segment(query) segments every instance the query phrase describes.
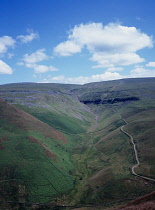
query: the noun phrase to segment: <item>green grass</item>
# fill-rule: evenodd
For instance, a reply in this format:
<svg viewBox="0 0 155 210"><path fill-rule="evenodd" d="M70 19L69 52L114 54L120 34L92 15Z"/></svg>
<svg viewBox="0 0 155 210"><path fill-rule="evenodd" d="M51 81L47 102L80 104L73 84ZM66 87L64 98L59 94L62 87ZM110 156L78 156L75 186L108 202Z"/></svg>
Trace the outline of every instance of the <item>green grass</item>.
<svg viewBox="0 0 155 210"><path fill-rule="evenodd" d="M154 100L155 79L129 79L89 84L82 86L51 84L18 84L1 86L4 96L9 98L19 107L49 125L63 132L69 142L65 144L63 142L51 138L47 138L40 132L33 130L26 131L22 130L5 120L0 120L0 137L7 137L0 143L4 148L0 150L1 154L1 180L9 179L7 182L0 182L1 188L6 190L7 200L18 200L20 196L18 191L20 185L25 187L25 200L44 203L58 198L70 204L92 204L110 202L125 198L138 197L154 190L153 184L146 185L142 180L131 175L130 170L135 163L133 149L130 139L120 131L120 127L125 124L120 117L113 109L117 111L128 123L123 129L133 135L137 145L141 165L137 171L139 174L155 177L154 159L154 139L155 135L154 128L155 98ZM90 104L89 108L79 102L77 96L83 100L109 99L131 97L138 97L140 101L130 101L111 104ZM95 131L88 133L86 132L94 122L94 115L98 115L97 127ZM30 140L29 136L39 140L38 143ZM47 156L47 150L51 152L53 156ZM15 178L14 183L11 180ZM52 90L52 93L47 92ZM34 93L33 91L39 91Z"/></svg>
<svg viewBox="0 0 155 210"><path fill-rule="evenodd" d="M67 191L73 188L73 184L74 178L68 173L73 170L73 165L69 155L66 150L65 146L59 143L56 140L43 137L41 134L31 131L28 133L18 129L12 125L8 126L8 131L5 124L1 120L1 124L3 131L3 135L1 131L1 137L3 136L7 137L7 141L4 141L2 144L4 148L0 152L2 158L0 164L3 169L5 165L6 170L9 171L11 166L13 169L13 173L7 174L9 175L3 174L1 177L1 181L8 180L8 181L0 183L4 188L4 183L5 183L7 188L9 187L8 185L9 179L15 179L17 183L16 184L17 191L19 185L24 185L28 194L28 198L27 198L29 202L39 202L43 203L51 200L52 196L58 195ZM32 136L42 141L45 146L51 150L51 152L57 156L57 162L51 157L47 157L44 148L38 144L31 142L28 138L28 136ZM9 135L14 129L13 135Z"/></svg>
<svg viewBox="0 0 155 210"><path fill-rule="evenodd" d="M34 113L33 115L40 120L57 129L62 131L66 133L72 133L74 134L81 133L85 132L84 127L83 129L80 125L80 123L79 121L74 119L70 117L64 116L58 114L54 114L50 112L46 112L48 113L38 114L40 113Z"/></svg>
<svg viewBox="0 0 155 210"><path fill-rule="evenodd" d="M59 130L65 133L69 133L73 134L84 133L90 124L90 122L88 121L83 121L67 115L68 114L59 113L51 111L50 111L47 109L40 108L34 107L35 108L30 108L26 106L19 105L15 105L30 114L38 119L54 128Z"/></svg>

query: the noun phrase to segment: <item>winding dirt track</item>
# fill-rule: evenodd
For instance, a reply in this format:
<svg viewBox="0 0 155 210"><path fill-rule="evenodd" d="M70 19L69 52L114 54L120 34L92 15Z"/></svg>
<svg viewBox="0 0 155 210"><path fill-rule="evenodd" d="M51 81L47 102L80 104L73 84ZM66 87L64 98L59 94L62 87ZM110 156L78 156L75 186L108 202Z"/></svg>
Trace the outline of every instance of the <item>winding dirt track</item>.
<svg viewBox="0 0 155 210"><path fill-rule="evenodd" d="M155 179L150 178L145 176L142 176L138 174L135 172L135 168L139 166L140 165L140 161L139 160L137 151L136 146L136 144L134 142L133 136L128 133L127 132L123 130L124 126L126 126L128 123L123 119L123 121L127 124L125 125L124 124L121 128L121 131L130 138L133 145L135 157L137 164L133 166L131 170L132 170L132 174L136 176L140 177L147 180L155 182Z"/></svg>
<svg viewBox="0 0 155 210"><path fill-rule="evenodd" d="M140 164L139 158L138 157L138 153L136 148L136 144L135 144L133 136L131 135L127 132L122 129L129 123L124 119L123 118L115 109L111 108L111 110L113 110L120 118L125 124L126 125L121 126L120 130L126 135L130 138L132 145L133 143L134 155L136 157L134 157L136 161L137 164L133 166L132 166L131 170L133 175L134 175L141 178L151 181L155 182L155 179L140 175L135 172L135 168L139 166ZM122 85L122 83L118 84L120 85L114 87L115 90L117 87Z"/></svg>
<svg viewBox="0 0 155 210"><path fill-rule="evenodd" d="M139 158L138 157L138 153L136 148L136 144L135 144L133 136L131 135L127 132L122 129L129 123L124 119L122 117L116 110L112 109L123 121L123 122L126 124L120 127L122 128L120 128L122 132L130 138L131 142L133 145L134 152L135 158L137 164L135 165L131 168L132 174L138 177L151 181L155 182L155 179L150 178L145 176L140 175L135 172L135 168L139 166L140 164Z"/></svg>

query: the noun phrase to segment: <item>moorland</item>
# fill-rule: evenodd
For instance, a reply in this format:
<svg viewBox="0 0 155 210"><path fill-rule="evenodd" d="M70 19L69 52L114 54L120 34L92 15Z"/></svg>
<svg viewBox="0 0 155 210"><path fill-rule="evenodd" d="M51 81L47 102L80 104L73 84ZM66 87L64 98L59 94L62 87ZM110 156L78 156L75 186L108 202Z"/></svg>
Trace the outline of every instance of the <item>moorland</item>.
<svg viewBox="0 0 155 210"><path fill-rule="evenodd" d="M1 208L14 209L60 209L66 206L70 209L89 206L94 208L107 208L121 203L124 204L154 191L155 187L155 154L154 150L155 146L155 78L136 78L92 83L82 85L43 83L17 83L0 85L0 202ZM135 153L134 146L135 146L137 154ZM139 164L136 163L138 158Z"/></svg>

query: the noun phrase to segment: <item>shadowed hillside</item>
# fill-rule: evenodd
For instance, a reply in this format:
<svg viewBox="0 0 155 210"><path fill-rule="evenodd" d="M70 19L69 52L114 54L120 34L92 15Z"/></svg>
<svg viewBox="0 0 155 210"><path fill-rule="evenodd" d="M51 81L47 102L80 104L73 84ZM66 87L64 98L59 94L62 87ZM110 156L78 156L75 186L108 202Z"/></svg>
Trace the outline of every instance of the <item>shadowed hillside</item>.
<svg viewBox="0 0 155 210"><path fill-rule="evenodd" d="M122 209L127 210L132 210L130 209L137 210L153 209L154 209L155 205L155 192L153 192L149 194L141 197L135 200L130 202L125 205L121 206L117 208L114 209L118 210Z"/></svg>
<svg viewBox="0 0 155 210"><path fill-rule="evenodd" d="M2 159L1 163L2 167L1 173L2 195L2 199L8 200L30 202L46 203L56 205L69 205L73 206L98 205L106 204L122 200L133 199L151 192L154 190L155 182L141 178L132 174L132 169L136 164L136 158L132 142L128 135L133 137L134 144L135 144L140 164L135 167L135 172L140 176L145 176L153 180L155 177L154 146L155 148L155 78L144 78L142 79L127 79L79 85L45 84L26 83L2 85L0 87L0 95L3 99L0 100L1 118L1 155ZM124 132L121 130L123 125Z"/></svg>

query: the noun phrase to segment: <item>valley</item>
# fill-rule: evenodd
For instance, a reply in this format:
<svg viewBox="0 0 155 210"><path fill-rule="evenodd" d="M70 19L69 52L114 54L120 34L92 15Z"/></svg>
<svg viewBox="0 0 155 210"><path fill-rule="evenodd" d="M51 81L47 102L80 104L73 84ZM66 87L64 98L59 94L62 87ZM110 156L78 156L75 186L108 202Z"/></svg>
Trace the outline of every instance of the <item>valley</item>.
<svg viewBox="0 0 155 210"><path fill-rule="evenodd" d="M23 210L32 208L41 209L40 204L49 205L45 208L63 208L66 206L71 209L75 207L93 206L102 208L121 200L124 204L128 200L132 200L152 192L155 188L155 155L154 151L155 143L155 78L145 78L141 79L127 79L93 83L82 85L49 84L29 83L8 84L0 86L0 130L0 155L1 159L0 164L0 195L1 205L11 209L22 206ZM30 205L23 207L22 203Z"/></svg>

